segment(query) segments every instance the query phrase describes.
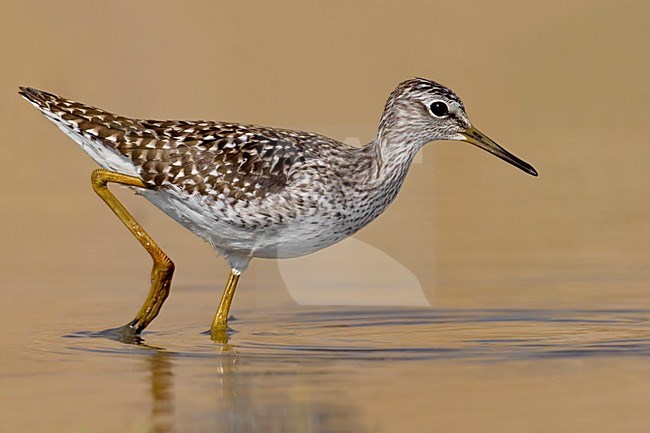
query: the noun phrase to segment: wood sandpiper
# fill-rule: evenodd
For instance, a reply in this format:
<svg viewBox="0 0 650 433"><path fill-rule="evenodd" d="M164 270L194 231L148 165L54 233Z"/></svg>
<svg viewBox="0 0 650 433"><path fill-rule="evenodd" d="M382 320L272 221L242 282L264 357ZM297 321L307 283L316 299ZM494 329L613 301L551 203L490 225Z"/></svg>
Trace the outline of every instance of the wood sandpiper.
<svg viewBox="0 0 650 433"><path fill-rule="evenodd" d="M302 256L322 249L350 236L379 216L397 196L415 154L427 143L436 140L457 140L471 143L536 177L537 173L532 166L511 154L473 127L458 96L445 86L423 78L414 78L400 83L387 99L375 139L359 149L316 133L225 122L201 121L163 121L134 119L115 115L103 110L31 88L20 88L20 94L72 139L102 168L93 171L91 178L93 188L150 254L153 260L150 292L144 304L132 321L120 329L124 335L138 336L157 315L170 291L174 264L110 191L106 184L117 183L132 188L182 225L212 245L216 251L227 259L231 269L222 298L211 326L211 336L216 341L227 341L227 319L237 282L252 258L288 258Z"/></svg>

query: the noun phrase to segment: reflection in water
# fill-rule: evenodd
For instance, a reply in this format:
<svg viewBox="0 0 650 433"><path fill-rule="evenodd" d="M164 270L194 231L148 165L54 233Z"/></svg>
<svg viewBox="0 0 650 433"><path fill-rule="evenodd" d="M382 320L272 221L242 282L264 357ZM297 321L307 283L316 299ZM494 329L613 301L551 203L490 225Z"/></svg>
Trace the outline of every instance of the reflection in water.
<svg viewBox="0 0 650 433"><path fill-rule="evenodd" d="M420 394L427 389L434 391L446 382L449 369L465 365L489 370L504 364L516 369L519 362L532 362L534 371L543 372L555 360L646 357L650 352L650 334L646 310L610 311L534 310L449 310L413 309L367 310L338 307L334 310L309 308L291 313L278 313L262 318L238 321L231 344L213 344L207 335L196 330L176 330L168 335L147 333L138 345L118 344L105 337L77 334L75 339L69 339L76 349L96 355L103 352L110 361L144 355L149 373L151 418L148 423L154 433L178 431L251 433L256 432L360 432L377 430L364 424L365 416L378 410L357 395L368 394L377 405L393 398L389 394L375 396L373 389L383 390L386 372L400 371L399 379L390 389L397 393L403 388ZM454 398L465 398L465 387L472 388L474 378L458 376L451 383L465 383ZM531 370L522 373L523 382L530 378ZM364 376L364 372L376 369L378 374ZM427 414L429 420L435 419L434 412ZM410 389L402 380L413 382ZM164 349L148 344L167 345ZM446 398L437 403L444 406Z"/></svg>
<svg viewBox="0 0 650 433"><path fill-rule="evenodd" d="M173 431L175 424L184 424L183 430L198 431L250 433L265 432L325 433L336 432L363 432L358 423L354 404L337 394L336 403L324 403L329 399L320 393L315 394L309 390L308 380L295 372L279 371L274 374L260 373L267 362L249 358L242 361L233 346L223 344L209 361L211 365L209 377L203 377L200 381L211 385L205 388L212 395L213 407L203 408L194 416L175 423L175 396L172 390L175 376L173 372L174 361L183 360L183 355L171 353L161 349L144 346L154 353L147 359L151 382L151 424L153 433L165 433Z"/></svg>
<svg viewBox="0 0 650 433"><path fill-rule="evenodd" d="M207 424L214 427L214 431L228 431L244 433L267 432L271 433L292 432L298 433L305 432L321 433L340 432L362 432L355 423L359 416L356 405L341 395L336 399L318 393L309 382L311 378L301 375L298 371L288 372L266 373L260 374L261 363L250 359L242 360L235 355L217 358L218 369L217 378L215 382L217 399L213 413L207 414L211 421ZM322 394L328 394L324 389Z"/></svg>
<svg viewBox="0 0 650 433"><path fill-rule="evenodd" d="M151 385L152 407L151 414L153 430L154 433L166 433L172 431L174 423L174 410L172 386L173 382L172 363L168 354L161 350L155 350L154 355L149 358L149 364L151 372Z"/></svg>

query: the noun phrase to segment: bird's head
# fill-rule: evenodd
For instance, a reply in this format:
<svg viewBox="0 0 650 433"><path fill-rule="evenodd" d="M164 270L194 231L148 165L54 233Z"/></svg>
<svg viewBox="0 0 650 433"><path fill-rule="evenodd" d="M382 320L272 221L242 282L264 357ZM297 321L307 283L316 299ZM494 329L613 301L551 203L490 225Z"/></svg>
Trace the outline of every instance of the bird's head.
<svg viewBox="0 0 650 433"><path fill-rule="evenodd" d="M387 101L381 120L378 137L391 140L401 138L419 147L431 141L438 140L456 140L468 142L477 146L532 175L537 177L537 172L532 166L508 152L488 137L472 126L468 118L463 104L459 97L450 89L433 81L421 78L414 78L403 82L393 91Z"/></svg>

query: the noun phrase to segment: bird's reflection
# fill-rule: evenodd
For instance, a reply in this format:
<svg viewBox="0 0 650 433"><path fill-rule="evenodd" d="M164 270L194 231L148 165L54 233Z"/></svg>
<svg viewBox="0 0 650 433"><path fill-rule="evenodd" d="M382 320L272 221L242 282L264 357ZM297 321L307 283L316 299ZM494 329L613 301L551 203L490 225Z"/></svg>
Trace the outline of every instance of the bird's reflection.
<svg viewBox="0 0 650 433"><path fill-rule="evenodd" d="M317 384L323 382L321 375L310 370L305 374L300 373L295 364L283 366L274 361L238 355L236 346L227 344L215 345L214 356L196 359L188 358L141 342L139 346L152 352L147 358L147 367L150 371L151 431L155 433L167 433L179 430L248 433L269 432L323 433L352 431L359 432L365 431L358 425L355 405L340 395L327 395L327 391L319 390ZM174 393L175 370L188 367L205 375L205 379L200 379L201 389L191 393L193 404L189 405ZM203 403L197 406L195 398Z"/></svg>
<svg viewBox="0 0 650 433"><path fill-rule="evenodd" d="M173 382L172 363L168 354L161 350L155 350L153 354L149 359L149 364L150 372L152 405L151 414L151 422L154 433L167 433L172 431L174 422L174 399L172 386Z"/></svg>

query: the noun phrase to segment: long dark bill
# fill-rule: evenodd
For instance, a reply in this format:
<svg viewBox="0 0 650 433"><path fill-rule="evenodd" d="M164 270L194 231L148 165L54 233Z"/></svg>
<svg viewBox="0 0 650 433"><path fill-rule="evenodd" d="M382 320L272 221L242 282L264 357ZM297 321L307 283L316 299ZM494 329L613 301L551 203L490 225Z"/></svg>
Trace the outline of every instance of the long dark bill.
<svg viewBox="0 0 650 433"><path fill-rule="evenodd" d="M464 137L463 141L473 144L485 150L503 160L528 173L534 176L538 176L537 171L529 164L510 153L488 137L472 126L466 131L460 134Z"/></svg>

